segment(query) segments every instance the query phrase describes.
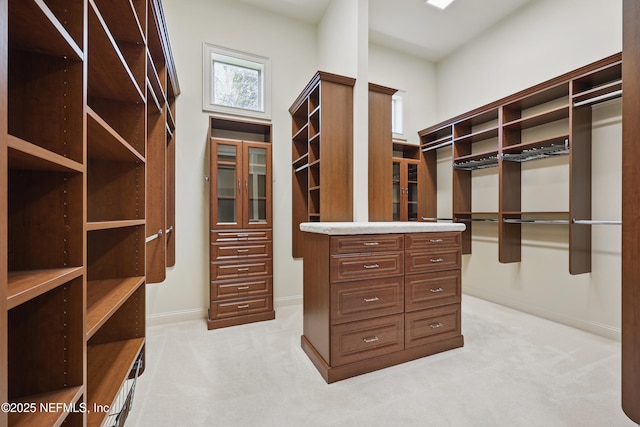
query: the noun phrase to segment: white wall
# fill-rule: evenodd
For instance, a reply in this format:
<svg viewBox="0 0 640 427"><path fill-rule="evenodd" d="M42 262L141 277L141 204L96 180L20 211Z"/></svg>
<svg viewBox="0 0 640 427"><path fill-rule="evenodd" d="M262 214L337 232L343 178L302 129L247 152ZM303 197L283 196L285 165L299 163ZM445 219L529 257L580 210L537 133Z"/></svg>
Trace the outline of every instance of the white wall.
<svg viewBox="0 0 640 427"><path fill-rule="evenodd" d="M273 193L274 241L274 295L276 304L301 303L302 285L302 264L291 259L291 153L290 138L291 124L288 109L298 94L317 70L317 39L315 26L302 23L230 0L164 0L165 13L182 93L177 99L176 190L176 266L168 270L166 282L147 286L147 315L151 324L172 321L206 317L209 295L209 236L208 213L209 207L208 184L204 178L208 173L208 113L202 111L202 43L207 42L272 58L272 96L273 168L274 189Z"/></svg>
<svg viewBox="0 0 640 427"><path fill-rule="evenodd" d="M407 142L418 145L420 141L417 132L425 128L430 121L436 119L436 68L434 64L424 59L393 50L376 44L369 44L369 80L373 83L405 91L405 104L404 108Z"/></svg>
<svg viewBox="0 0 640 427"><path fill-rule="evenodd" d="M622 49L622 17L621 2L608 0L538 0L441 62L437 68L438 96L438 119L431 124L457 115L618 52ZM567 226L523 225L522 263L502 264L498 263L497 228L495 224L473 223L472 255L463 256L463 290L468 293L571 325L612 337L619 337L620 329L621 238L619 226L593 226L592 273L572 276L568 272L568 230ZM621 104L619 100L594 107L593 146L593 218L598 219L621 219ZM568 167L566 158L527 163L523 168L522 210L568 210ZM480 172L474 172L472 209L477 210L497 210L497 171L488 169ZM450 203L450 179L444 179L439 196L446 194Z"/></svg>

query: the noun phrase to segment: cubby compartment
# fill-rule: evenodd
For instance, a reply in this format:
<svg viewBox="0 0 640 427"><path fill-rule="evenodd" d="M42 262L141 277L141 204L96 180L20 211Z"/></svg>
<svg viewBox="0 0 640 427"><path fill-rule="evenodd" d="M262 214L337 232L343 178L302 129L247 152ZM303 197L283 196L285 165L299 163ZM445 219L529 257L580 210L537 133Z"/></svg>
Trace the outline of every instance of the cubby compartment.
<svg viewBox="0 0 640 427"><path fill-rule="evenodd" d="M87 233L87 281L144 276L145 262L144 236L145 230L144 225L132 226L91 231Z"/></svg>
<svg viewBox="0 0 640 427"><path fill-rule="evenodd" d="M145 167L143 162L132 163L98 159L94 158L89 160L87 176L87 219L90 229L99 226L93 223L127 221L145 221Z"/></svg>
<svg viewBox="0 0 640 427"><path fill-rule="evenodd" d="M83 324L83 277L78 277L56 287L41 295L8 310L8 372L7 383L9 400L15 402L46 404L53 402L71 406L78 403L85 391L83 361L84 347ZM34 412L9 414L9 425L60 425L68 414L64 411Z"/></svg>
<svg viewBox="0 0 640 427"><path fill-rule="evenodd" d="M53 13L60 24L82 51L83 49L83 38L84 28L83 24L84 16L84 6L85 2L82 0L42 0ZM16 0L26 3L37 3L36 1L30 0Z"/></svg>
<svg viewBox="0 0 640 427"><path fill-rule="evenodd" d="M13 137L79 163L83 163L83 67L81 62L60 56L49 56L27 51L11 49L9 53L8 82L8 131ZM51 118L60 116L62 120L51 120Z"/></svg>

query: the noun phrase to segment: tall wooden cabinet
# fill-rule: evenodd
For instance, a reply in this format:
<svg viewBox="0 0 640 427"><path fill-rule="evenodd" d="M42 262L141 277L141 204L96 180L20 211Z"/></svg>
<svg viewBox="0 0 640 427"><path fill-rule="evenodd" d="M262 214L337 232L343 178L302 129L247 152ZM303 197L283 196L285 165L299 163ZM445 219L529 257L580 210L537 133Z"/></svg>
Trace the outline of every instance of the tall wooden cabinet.
<svg viewBox="0 0 640 427"><path fill-rule="evenodd" d="M351 221L353 216L353 93L355 79L319 71L313 77L289 109L292 119L292 252L294 258L302 258L302 235L298 225L303 222L334 221Z"/></svg>
<svg viewBox="0 0 640 427"><path fill-rule="evenodd" d="M0 425L100 425L109 412L123 423L131 396L123 386L132 373L144 370L146 255L147 219L165 215L170 202L146 207L146 199L155 193L151 183L167 179L151 170L146 126L148 117L147 62L155 58L173 66L159 1L51 0L11 0L0 2L0 23L2 58L0 69L1 104L0 125L0 193L6 197L0 208L0 327L0 401L36 404L35 411L0 413ZM166 71L161 71L160 108L179 93L175 75L167 80ZM43 411L39 403L61 404L52 411ZM146 47L158 36L162 40L153 52ZM164 160L158 160L166 172L174 167ZM163 115L162 129L173 127Z"/></svg>
<svg viewBox="0 0 640 427"><path fill-rule="evenodd" d="M214 117L210 118L210 239L210 303L208 328L212 329L276 318L273 308L272 193L271 150L271 128L269 124L256 123Z"/></svg>
<svg viewBox="0 0 640 427"><path fill-rule="evenodd" d="M453 160L452 192L453 220L468 225L462 236L463 254L471 253L472 222L489 221L498 223L499 261L505 263L521 261L521 224L554 224L567 225L569 229L569 270L572 275L591 272L591 225L607 221L593 221L591 214L591 109L593 105L620 97L622 92L622 66L621 55L617 54L583 67L421 131L421 146L427 169L426 195L434 218L437 198L436 150L451 149ZM568 209L563 206L553 210L523 211L522 206L522 163L560 155L565 156L569 170ZM498 183L498 204L491 210L474 209L472 195L474 171L494 167Z"/></svg>

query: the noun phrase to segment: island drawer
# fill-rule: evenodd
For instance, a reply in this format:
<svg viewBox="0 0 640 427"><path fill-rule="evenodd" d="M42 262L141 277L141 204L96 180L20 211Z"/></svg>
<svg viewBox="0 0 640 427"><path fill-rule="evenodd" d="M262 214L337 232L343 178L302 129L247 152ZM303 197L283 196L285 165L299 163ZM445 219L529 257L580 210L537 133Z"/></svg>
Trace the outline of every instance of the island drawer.
<svg viewBox="0 0 640 427"><path fill-rule="evenodd" d="M404 271L404 252L379 252L372 254L346 255L332 255L330 262L330 278L331 282L335 282L353 280L358 280L368 278L385 277L403 275Z"/></svg>
<svg viewBox="0 0 640 427"><path fill-rule="evenodd" d="M407 252L405 269L407 274L448 270L461 268L461 252L460 248L452 248L450 249L444 249L436 251L411 251Z"/></svg>
<svg viewBox="0 0 640 427"><path fill-rule="evenodd" d="M404 346L404 318L401 314L367 320L336 325L331 327L331 366L337 366L362 360L402 350Z"/></svg>
<svg viewBox="0 0 640 427"><path fill-rule="evenodd" d="M374 234L372 235L342 236L335 236L331 238L330 245L330 252L333 254L358 253L380 252L387 251L402 251L404 248L404 235L382 234Z"/></svg>
<svg viewBox="0 0 640 427"><path fill-rule="evenodd" d="M457 303L461 301L461 274L460 270L450 270L446 271L413 275L407 275L405 279L405 309L407 312L445 305L453 303Z"/></svg>
<svg viewBox="0 0 640 427"><path fill-rule="evenodd" d="M458 303L432 309L405 313L405 348L415 347L450 338L453 338L461 335L461 305Z"/></svg>
<svg viewBox="0 0 640 427"><path fill-rule="evenodd" d="M436 250L442 247L457 247L461 245L461 233L413 233L405 235L406 250L423 250L427 248L430 249L432 248Z"/></svg>
<svg viewBox="0 0 640 427"><path fill-rule="evenodd" d="M404 280L402 276L397 277L339 283L331 285L331 323L336 324L395 314L402 313L404 309Z"/></svg>

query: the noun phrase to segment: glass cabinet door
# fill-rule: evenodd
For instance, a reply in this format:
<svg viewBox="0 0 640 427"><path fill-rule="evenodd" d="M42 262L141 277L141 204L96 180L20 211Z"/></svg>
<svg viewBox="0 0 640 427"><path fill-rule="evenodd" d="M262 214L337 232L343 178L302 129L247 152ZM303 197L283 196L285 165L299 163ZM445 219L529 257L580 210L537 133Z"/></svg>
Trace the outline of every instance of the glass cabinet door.
<svg viewBox="0 0 640 427"><path fill-rule="evenodd" d="M215 150L215 162L212 166L212 171L216 193L214 194L216 206L215 212L217 216L214 223L231 225L239 223L239 209L240 201L239 197L240 181L239 144L231 142L221 142L217 141L212 148Z"/></svg>
<svg viewBox="0 0 640 427"><path fill-rule="evenodd" d="M249 147L249 156L248 160L249 164L248 171L248 184L247 188L248 194L248 223L266 223L267 219L266 213L267 199L267 177L266 148Z"/></svg>
<svg viewBox="0 0 640 427"><path fill-rule="evenodd" d="M392 184L393 188L392 191L393 217L393 221L401 221L401 203L403 190L401 184L401 163L394 161L392 169Z"/></svg>
<svg viewBox="0 0 640 427"><path fill-rule="evenodd" d="M406 193L407 212L407 216L406 220L411 221L418 221L418 164L412 163L407 163L407 181L405 193Z"/></svg>

